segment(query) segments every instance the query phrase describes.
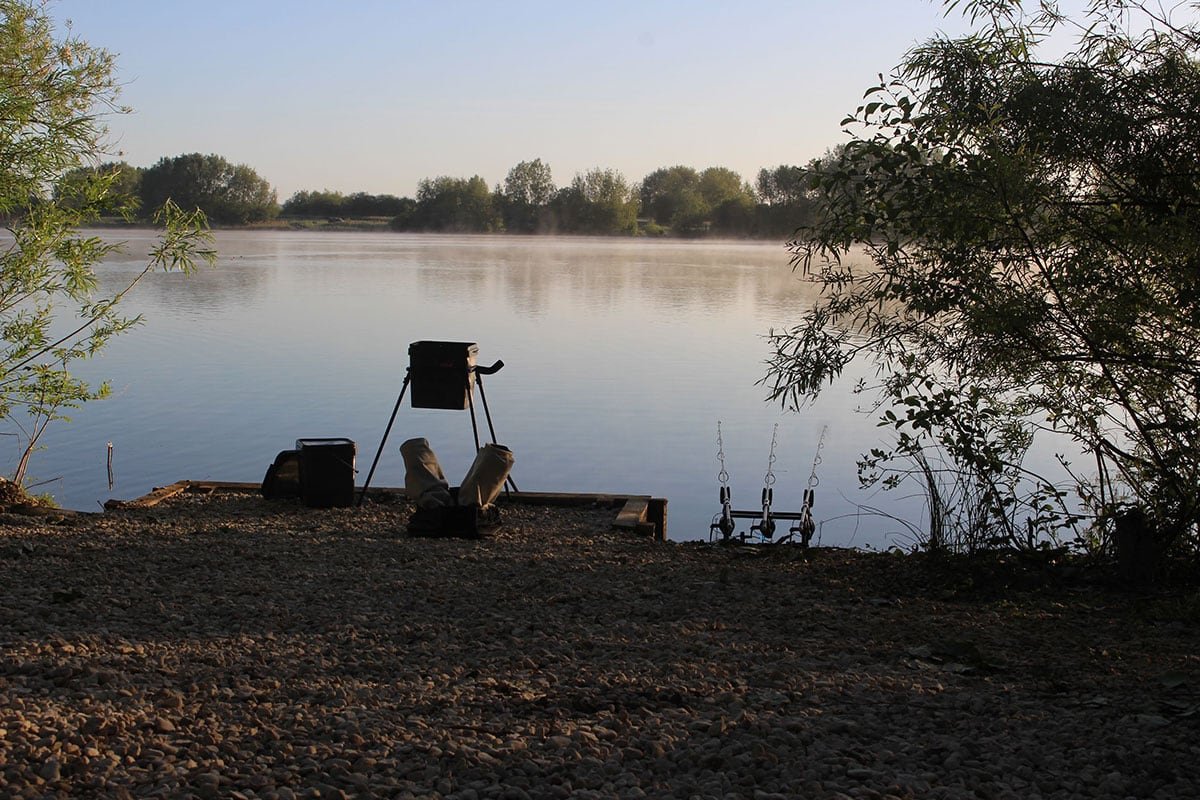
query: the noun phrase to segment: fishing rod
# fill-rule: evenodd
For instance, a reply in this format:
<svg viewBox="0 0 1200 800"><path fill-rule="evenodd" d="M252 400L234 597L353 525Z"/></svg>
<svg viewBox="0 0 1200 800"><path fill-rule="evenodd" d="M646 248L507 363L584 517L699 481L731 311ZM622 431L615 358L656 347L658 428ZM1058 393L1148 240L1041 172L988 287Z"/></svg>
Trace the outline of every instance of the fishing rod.
<svg viewBox="0 0 1200 800"><path fill-rule="evenodd" d="M800 534L800 542L803 547L808 547L816 528L812 515L816 487L819 483L817 472L819 466L822 462L822 455L828 430L828 425L823 425L818 441L810 474L803 496L800 519L789 530L788 536L779 541L788 541L796 535Z"/></svg>
<svg viewBox="0 0 1200 800"><path fill-rule="evenodd" d="M776 462L778 423L774 427L761 497L761 510L740 510L732 507L729 477L725 463L721 425L718 420L718 459L720 466L718 477L720 483L719 498L721 509L713 518L710 528L710 541L738 542L785 543L798 537L803 548L809 546L816 527L812 515L816 487L819 483L818 472L829 426L823 426L818 442L807 486L804 492L801 511L773 511L773 489L776 479L773 468ZM786 534L776 541L774 537L780 520L792 522ZM738 519L756 520L747 531L739 534L736 530Z"/></svg>

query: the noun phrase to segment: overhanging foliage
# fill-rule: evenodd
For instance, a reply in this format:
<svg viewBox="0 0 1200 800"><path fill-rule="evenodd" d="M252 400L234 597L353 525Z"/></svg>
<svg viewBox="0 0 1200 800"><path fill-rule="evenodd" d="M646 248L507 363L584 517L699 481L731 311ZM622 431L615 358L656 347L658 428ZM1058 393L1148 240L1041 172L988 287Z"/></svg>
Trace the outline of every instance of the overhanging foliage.
<svg viewBox="0 0 1200 800"><path fill-rule="evenodd" d="M141 278L155 268L188 270L197 259L212 260L202 214L184 212L170 202L159 213L166 230L142 271L124 287L109 295L101 295L94 266L118 246L78 232L109 205L119 170L94 169L106 155L106 116L120 111L111 55L71 35L57 40L41 3L24 0L0 0L0 215L10 235L0 242L0 419L17 426L21 444L12 474L16 482L23 482L30 457L49 422L65 419L64 410L107 395L107 386L91 387L71 374L72 363L96 355L111 338L138 324L140 318L121 315L119 302ZM50 196L54 186L70 187L65 194Z"/></svg>
<svg viewBox="0 0 1200 800"><path fill-rule="evenodd" d="M792 245L797 267L821 286L821 298L796 327L776 335L770 374L774 397L794 406L813 396L857 356L875 360L890 396L902 396L932 374L988 396L1077 440L1098 458L1092 499L1106 512L1120 493L1150 510L1161 531L1177 541L1195 534L1200 512L1200 108L1198 3L1179 6L1167 17L1157 7L1119 0L1094 2L1083 19L1067 19L1051 3L1026 16L1016 0L979 0L962 5L979 24L977 32L959 39L937 38L912 50L893 76L868 91L856 113L843 122L853 137L813 180L819 211ZM1060 61L1040 61L1037 51L1049 36L1073 34L1076 46Z"/></svg>

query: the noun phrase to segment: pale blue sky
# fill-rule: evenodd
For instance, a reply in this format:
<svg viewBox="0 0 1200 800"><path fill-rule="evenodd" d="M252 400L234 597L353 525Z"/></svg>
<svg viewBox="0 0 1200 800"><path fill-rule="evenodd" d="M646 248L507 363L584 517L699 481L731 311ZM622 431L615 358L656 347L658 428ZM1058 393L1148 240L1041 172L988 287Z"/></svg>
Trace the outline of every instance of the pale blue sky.
<svg viewBox="0 0 1200 800"><path fill-rule="evenodd" d="M217 153L236 163L247 163L277 188L281 202L300 188L413 195L421 177L481 175L494 186L517 161L540 158L549 163L559 186L593 166L618 168L632 183L662 165L729 166L751 182L760 167L804 163L842 139L839 122L880 72L889 72L908 48L938 31L959 32L966 26L958 17L943 18L941 4L920 0L747 0L720 2L509 0L505 2L276 0L59 0L50 7L56 20L72 20L76 34L117 54L124 100L136 113L111 121L123 159L139 166L187 152Z"/></svg>

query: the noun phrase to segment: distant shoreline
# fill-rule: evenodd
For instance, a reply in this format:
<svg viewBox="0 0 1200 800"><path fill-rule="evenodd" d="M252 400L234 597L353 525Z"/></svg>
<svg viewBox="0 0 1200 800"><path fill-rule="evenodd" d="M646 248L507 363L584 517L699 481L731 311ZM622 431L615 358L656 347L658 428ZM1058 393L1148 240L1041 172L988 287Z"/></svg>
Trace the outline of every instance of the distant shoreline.
<svg viewBox="0 0 1200 800"><path fill-rule="evenodd" d="M401 234L429 234L438 235L510 237L526 239L548 237L599 238L619 240L713 241L775 242L783 244L790 239L786 238L744 236L740 237L706 235L638 234L634 235L557 232L538 233L498 231L487 232L463 231L397 230L390 227L390 218L352 218L333 220L290 218L240 225L210 224L210 228L215 231L321 232L326 231L349 232L375 232ZM87 223L86 228L123 230L158 230L153 224L141 221L129 222L118 219L100 219Z"/></svg>

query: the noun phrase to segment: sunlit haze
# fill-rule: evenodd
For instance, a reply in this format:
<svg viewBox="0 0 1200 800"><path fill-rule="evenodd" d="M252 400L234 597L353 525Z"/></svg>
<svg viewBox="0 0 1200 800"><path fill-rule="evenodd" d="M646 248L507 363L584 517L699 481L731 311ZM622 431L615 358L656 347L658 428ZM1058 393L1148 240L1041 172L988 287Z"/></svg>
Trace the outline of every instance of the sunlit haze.
<svg viewBox="0 0 1200 800"><path fill-rule="evenodd" d="M960 17L944 18L941 3L912 0L773 2L564 2L560 0L463 2L216 0L198 4L158 0L61 0L50 7L54 17L89 42L116 53L124 100L135 112L110 122L120 157L137 166L150 166L161 157L201 151L251 166L277 189L281 201L302 188L412 196L422 177L479 175L495 186L518 161L540 158L551 166L557 185L592 167L617 168L633 183L663 165L727 166L752 182L759 168L807 162L844 138L838 124L880 72L888 72L912 45L938 32L964 30Z"/></svg>

